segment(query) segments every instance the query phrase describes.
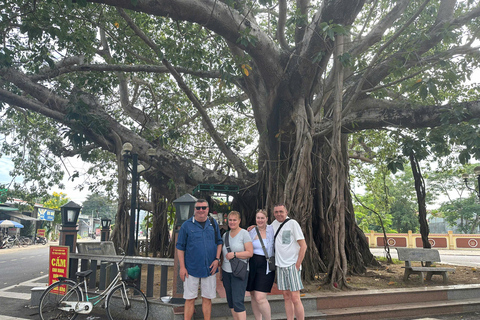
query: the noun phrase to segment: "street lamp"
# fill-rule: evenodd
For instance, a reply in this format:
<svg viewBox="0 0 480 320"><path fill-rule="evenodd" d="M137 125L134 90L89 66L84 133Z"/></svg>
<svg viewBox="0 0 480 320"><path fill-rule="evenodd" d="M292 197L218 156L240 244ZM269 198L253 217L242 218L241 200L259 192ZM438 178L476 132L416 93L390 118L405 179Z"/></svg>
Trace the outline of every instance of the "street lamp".
<svg viewBox="0 0 480 320"><path fill-rule="evenodd" d="M472 188L468 186L468 181L469 175L467 174L463 174L462 177L464 181L465 185L469 190L474 191L477 195L477 196L480 200L480 166L478 166L474 168L474 173L477 178L477 181L479 190Z"/></svg>
<svg viewBox="0 0 480 320"><path fill-rule="evenodd" d="M146 170L143 166L139 168L138 161L138 154L132 152L133 148L131 143L126 142L122 148L122 152L125 166L126 170L131 172L132 176L131 201L130 212L129 235L128 244L127 255L133 256L135 252L134 248L135 244L134 238L135 230L135 212L136 208L137 188L138 178L140 173L149 169L151 165ZM151 162L156 153L154 148L150 148L147 153ZM132 161L131 168L129 165L130 159Z"/></svg>
<svg viewBox="0 0 480 320"><path fill-rule="evenodd" d="M178 198L173 201L176 211L176 224L175 224L177 228L181 226L184 222L193 216L194 212L194 207L197 200L197 198L196 198L190 194L186 194Z"/></svg>
<svg viewBox="0 0 480 320"><path fill-rule="evenodd" d="M70 200L69 202L60 207L61 211L61 225L59 243L60 246L68 246L70 252L75 253L76 249L77 234L78 232L77 223L80 211L82 207L74 202ZM70 259L68 268L69 275L73 277L78 267L78 260Z"/></svg>

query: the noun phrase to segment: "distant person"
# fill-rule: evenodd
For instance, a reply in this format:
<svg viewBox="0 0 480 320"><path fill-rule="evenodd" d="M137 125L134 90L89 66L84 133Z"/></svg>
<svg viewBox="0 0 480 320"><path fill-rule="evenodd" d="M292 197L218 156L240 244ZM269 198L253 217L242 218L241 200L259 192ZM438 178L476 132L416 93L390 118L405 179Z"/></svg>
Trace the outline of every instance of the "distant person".
<svg viewBox="0 0 480 320"><path fill-rule="evenodd" d="M267 293L270 293L275 279L275 271L269 270L268 264L266 258L265 253L259 238L261 237L268 257L274 256L274 231L272 226L268 224L268 220L267 213L263 210L258 210L256 214L256 225L260 234L258 234L256 228L251 229L249 233L252 240L253 248L253 256L249 261L249 276L246 290L250 292L252 309L256 320L270 320L271 318L271 310L270 305L267 299Z"/></svg>
<svg viewBox="0 0 480 320"><path fill-rule="evenodd" d="M226 294L228 305L231 310L232 315L235 320L246 320L246 311L244 301L248 277L248 276L243 280L233 275L231 264L232 259L237 258L245 262L248 262L248 258L252 257L253 251L252 241L248 232L240 227L241 218L240 213L236 211L231 211L228 216L228 225L230 230L223 235L223 240L224 244L222 251L224 259L222 265L222 279ZM230 249L230 253L227 247L228 245ZM228 244L226 238L228 236Z"/></svg>
<svg viewBox="0 0 480 320"><path fill-rule="evenodd" d="M211 299L216 298L216 273L218 272L219 260L223 243L221 238L218 225L214 219L208 219L209 206L207 201L203 199L198 199L195 205L194 216L183 223L180 229L176 246L180 268L179 273L181 279L184 283L184 291L183 298L185 299L184 314L184 320L190 320L194 314L195 300L198 295L198 289L200 284L202 299L202 307L203 315L205 320L210 320L211 316L212 303Z"/></svg>
<svg viewBox="0 0 480 320"><path fill-rule="evenodd" d="M306 253L307 246L300 225L294 220L287 217L287 210L284 204L278 204L274 206L274 215L276 219L272 224L275 234L275 256L277 280L277 286L282 292L284 298L287 320L293 320L295 316L297 320L304 320L305 316L304 309L300 296L300 291L303 287L301 276L301 265Z"/></svg>

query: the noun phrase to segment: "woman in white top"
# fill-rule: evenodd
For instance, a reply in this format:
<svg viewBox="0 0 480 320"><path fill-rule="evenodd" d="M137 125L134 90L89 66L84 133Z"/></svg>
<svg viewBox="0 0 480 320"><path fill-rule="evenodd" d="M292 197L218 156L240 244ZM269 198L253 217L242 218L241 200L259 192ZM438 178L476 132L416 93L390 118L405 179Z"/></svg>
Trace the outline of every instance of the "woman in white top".
<svg viewBox="0 0 480 320"><path fill-rule="evenodd" d="M258 234L255 228L254 228L249 231L253 246L253 256L249 262L249 274L247 288L251 295L251 305L256 320L262 320L262 315L264 320L271 320L271 311L269 303L267 299L267 293L270 293L275 279L275 271L269 270L264 251L260 242ZM256 224L261 236L266 250L269 257L274 256L274 231L272 226L267 224L268 220L267 213L263 210L258 210L256 214Z"/></svg>
<svg viewBox="0 0 480 320"><path fill-rule="evenodd" d="M243 280L234 276L231 267L230 260L234 258L238 258L248 263L248 258L252 257L253 253L253 246L248 232L240 227L241 218L240 217L240 213L236 211L231 211L228 216L228 223L230 231L224 234L223 237L224 245L222 249L223 257L224 257L222 265L222 279L226 294L227 301L232 313L234 320L246 320L246 312L244 304L244 300L248 276ZM229 244L231 252L228 252L225 243L227 235L229 238Z"/></svg>

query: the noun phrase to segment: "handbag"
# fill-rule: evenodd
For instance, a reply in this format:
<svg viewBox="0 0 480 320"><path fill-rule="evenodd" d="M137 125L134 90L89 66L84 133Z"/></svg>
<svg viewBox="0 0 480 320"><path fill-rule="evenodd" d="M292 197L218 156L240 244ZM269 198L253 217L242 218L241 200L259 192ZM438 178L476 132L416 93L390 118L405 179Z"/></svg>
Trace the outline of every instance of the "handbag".
<svg viewBox="0 0 480 320"><path fill-rule="evenodd" d="M268 253L264 245L264 243L260 233L258 227L255 226L256 231L259 239L262 246L267 263L270 271L274 271L276 269L275 260L275 256L273 256L269 257Z"/></svg>
<svg viewBox="0 0 480 320"><path fill-rule="evenodd" d="M242 280L245 280L247 276L247 263L244 261L238 258L234 258L230 260L229 260L232 270L233 276L234 276ZM225 241L225 245L228 252L231 252L229 244L229 235L230 231L229 230L226 234Z"/></svg>

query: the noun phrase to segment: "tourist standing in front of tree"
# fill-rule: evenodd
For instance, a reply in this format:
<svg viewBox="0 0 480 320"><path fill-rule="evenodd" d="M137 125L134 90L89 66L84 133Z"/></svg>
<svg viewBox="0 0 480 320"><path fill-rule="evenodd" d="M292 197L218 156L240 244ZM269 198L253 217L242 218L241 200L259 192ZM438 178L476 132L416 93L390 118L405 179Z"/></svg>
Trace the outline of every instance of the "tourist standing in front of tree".
<svg viewBox="0 0 480 320"><path fill-rule="evenodd" d="M248 277L248 273L244 280L235 276L232 271L231 260L237 258L245 263L248 271L248 260L253 254L253 248L250 236L248 232L240 227L241 218L240 213L236 211L231 211L228 216L228 225L230 230L223 235L223 240L225 244L222 250L223 256L224 257L222 265L222 279L226 294L227 301L234 320L246 320L246 311L244 301ZM230 250L227 249L229 245Z"/></svg>
<svg viewBox="0 0 480 320"><path fill-rule="evenodd" d="M298 320L304 320L304 308L300 296L300 290L304 288L301 279L301 265L304 258L307 247L300 225L294 220L287 217L287 210L284 204L279 204L274 206L274 215L276 219L272 224L275 234L275 257L278 289L281 290L284 298L287 320L292 320L295 318Z"/></svg>
<svg viewBox="0 0 480 320"><path fill-rule="evenodd" d="M256 320L270 320L271 318L271 310L270 305L267 299L267 294L270 293L275 279L275 271L269 269L264 250L266 250L268 257L274 256L274 234L273 227L268 224L268 220L267 213L263 210L258 210L256 214L256 228L251 229L249 233L252 240L253 248L253 256L249 261L249 274L247 288L251 296L251 305ZM263 242L263 247L260 239L260 235Z"/></svg>
<svg viewBox="0 0 480 320"><path fill-rule="evenodd" d="M214 219L208 219L209 206L207 201L203 199L198 199L195 205L194 216L183 223L180 229L176 246L179 264L180 268L179 275L184 284L184 292L183 296L185 300L184 313L184 320L190 320L194 314L195 300L197 298L199 285L201 286L202 303L203 319L210 320L211 316L212 303L211 299L216 298L216 273L218 272L219 260L221 254L222 240L220 235L219 228Z"/></svg>

